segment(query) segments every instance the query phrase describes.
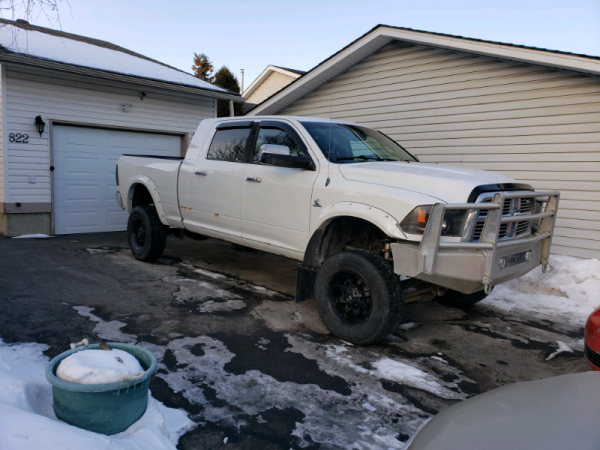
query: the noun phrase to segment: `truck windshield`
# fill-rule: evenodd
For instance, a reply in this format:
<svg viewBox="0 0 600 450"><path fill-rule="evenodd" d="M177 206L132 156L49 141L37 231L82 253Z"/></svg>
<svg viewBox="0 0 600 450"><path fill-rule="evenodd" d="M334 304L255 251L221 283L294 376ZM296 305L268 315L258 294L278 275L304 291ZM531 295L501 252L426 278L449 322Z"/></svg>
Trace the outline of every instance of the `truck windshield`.
<svg viewBox="0 0 600 450"><path fill-rule="evenodd" d="M313 138L325 156L332 162L348 163L370 161L416 161L418 160L397 143L379 131L360 126L336 123L318 122L307 122L302 122L302 124Z"/></svg>

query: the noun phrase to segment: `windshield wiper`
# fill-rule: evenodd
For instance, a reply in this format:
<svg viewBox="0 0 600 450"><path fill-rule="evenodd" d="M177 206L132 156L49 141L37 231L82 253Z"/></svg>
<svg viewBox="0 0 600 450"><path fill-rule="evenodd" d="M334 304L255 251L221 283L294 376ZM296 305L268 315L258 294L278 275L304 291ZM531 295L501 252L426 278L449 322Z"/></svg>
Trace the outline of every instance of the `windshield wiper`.
<svg viewBox="0 0 600 450"><path fill-rule="evenodd" d="M371 156L363 155L357 155L359 156L348 157L338 158L337 157L335 161L343 161L359 159L366 160L383 161L386 159L381 158L376 155Z"/></svg>

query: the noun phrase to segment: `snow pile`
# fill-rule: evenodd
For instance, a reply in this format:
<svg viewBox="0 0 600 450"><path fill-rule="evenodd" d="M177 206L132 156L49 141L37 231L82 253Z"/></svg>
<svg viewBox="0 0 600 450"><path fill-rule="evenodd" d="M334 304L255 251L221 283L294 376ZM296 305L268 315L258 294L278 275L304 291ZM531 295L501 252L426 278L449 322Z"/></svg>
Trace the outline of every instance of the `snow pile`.
<svg viewBox="0 0 600 450"><path fill-rule="evenodd" d="M215 91L226 92L226 90L199 79L190 74L144 59L122 52L75 40L64 37L60 37L36 31L26 31L12 26L6 25L0 28L0 45L10 51L40 58L112 72L125 74L208 89Z"/></svg>
<svg viewBox="0 0 600 450"><path fill-rule="evenodd" d="M23 235L15 236L11 239L44 239L54 237L44 234L26 234L28 235Z"/></svg>
<svg viewBox="0 0 600 450"><path fill-rule="evenodd" d="M517 310L536 313L543 315L559 315L583 325L591 312L600 305L600 261L596 259L585 260L566 256L552 255L550 259L547 272L543 274L540 267L519 278L500 285L496 286L493 291L482 303L508 310Z"/></svg>
<svg viewBox="0 0 600 450"><path fill-rule="evenodd" d="M117 382L137 378L145 372L136 358L129 353L118 349L114 349L109 351L103 350L91 350L82 350L72 354L61 361L56 371L56 376L61 379L67 381L80 384L101 384Z"/></svg>
<svg viewBox="0 0 600 450"><path fill-rule="evenodd" d="M448 398L448 394L452 394L431 375L417 368L398 361L387 358L383 358L371 364L377 377L382 378L411 386L428 391L440 396L451 399L452 395Z"/></svg>
<svg viewBox="0 0 600 450"><path fill-rule="evenodd" d="M74 427L56 419L52 407L52 392L50 384L45 379L45 368L49 361L42 353L48 346L34 343L7 345L0 340L0 447L4 450L36 450L44 448L100 450L136 450L144 448L159 449L175 449L180 436L195 426L183 410L167 408L160 402L149 396L147 409L143 417L124 432L111 436L105 436Z"/></svg>

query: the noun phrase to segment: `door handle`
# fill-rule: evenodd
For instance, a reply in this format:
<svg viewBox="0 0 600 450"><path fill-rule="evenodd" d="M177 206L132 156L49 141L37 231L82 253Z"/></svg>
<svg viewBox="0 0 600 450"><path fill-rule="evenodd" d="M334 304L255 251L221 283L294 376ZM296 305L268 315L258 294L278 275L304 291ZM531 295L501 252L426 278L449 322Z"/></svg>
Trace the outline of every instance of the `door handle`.
<svg viewBox="0 0 600 450"><path fill-rule="evenodd" d="M247 177L246 180L252 182L260 183L261 182L261 178L259 177Z"/></svg>
<svg viewBox="0 0 600 450"><path fill-rule="evenodd" d="M196 173L194 174L198 175L207 176L207 172L203 170L198 170L194 172Z"/></svg>

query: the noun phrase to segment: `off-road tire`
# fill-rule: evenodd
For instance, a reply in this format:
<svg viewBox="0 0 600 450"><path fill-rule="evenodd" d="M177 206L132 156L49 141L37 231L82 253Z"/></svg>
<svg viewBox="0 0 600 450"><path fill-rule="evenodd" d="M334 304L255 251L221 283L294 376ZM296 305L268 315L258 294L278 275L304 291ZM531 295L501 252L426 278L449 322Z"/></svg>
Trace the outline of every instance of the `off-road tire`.
<svg viewBox="0 0 600 450"><path fill-rule="evenodd" d="M487 296L483 290L470 294L464 294L454 290L449 289L444 295L436 298L437 301L447 306L463 308L469 308L486 298Z"/></svg>
<svg viewBox="0 0 600 450"><path fill-rule="evenodd" d="M162 255L166 245L167 235L167 227L161 223L155 207L151 205L142 205L134 208L130 215L128 220L127 231L128 243L133 256L138 260L147 262L154 261Z"/></svg>
<svg viewBox="0 0 600 450"><path fill-rule="evenodd" d="M404 308L403 294L398 276L394 274L390 263L374 253L362 250L352 250L339 252L326 260L322 265L317 275L314 288L317 310L323 323L331 333L343 340L359 345L369 345L382 340L396 329L401 320ZM370 313L360 323L349 323L339 311L340 305L336 291L341 289L338 285L334 285L341 275L362 279L364 288L368 293L370 300Z"/></svg>

